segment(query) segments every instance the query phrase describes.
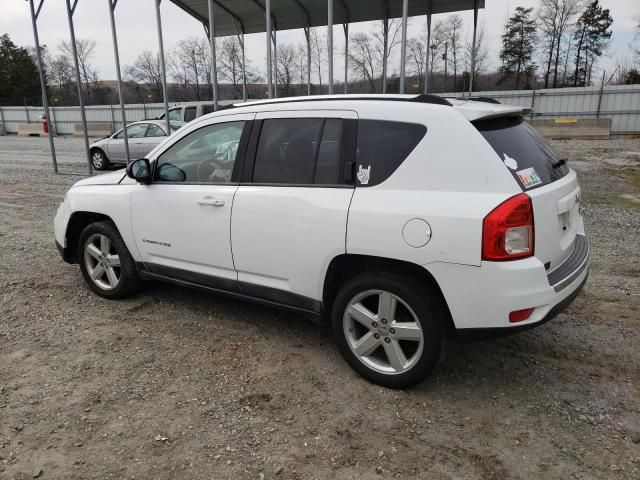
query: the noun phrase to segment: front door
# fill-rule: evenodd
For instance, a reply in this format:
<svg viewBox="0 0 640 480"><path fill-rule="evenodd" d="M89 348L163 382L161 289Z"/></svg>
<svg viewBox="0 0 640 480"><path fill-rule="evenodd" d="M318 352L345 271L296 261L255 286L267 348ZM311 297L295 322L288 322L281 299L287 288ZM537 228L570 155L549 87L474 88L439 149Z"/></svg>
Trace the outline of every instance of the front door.
<svg viewBox="0 0 640 480"><path fill-rule="evenodd" d="M236 159L239 146L244 143L254 114L240 114L215 118L205 123L201 122L180 131L176 140L152 157L153 182L149 185L141 185L132 193L131 202L132 225L136 244L146 268L154 273L216 288L235 289L237 277L234 268L230 240L231 209L237 186L234 175L239 175Z"/></svg>
<svg viewBox="0 0 640 480"><path fill-rule="evenodd" d="M127 130L130 160L134 160L142 157L141 153L142 149L142 144L147 128L147 123L137 123L139 124L128 125ZM111 162L122 163L127 161L126 155L124 135L123 131L121 130L109 141L108 148L108 157Z"/></svg>

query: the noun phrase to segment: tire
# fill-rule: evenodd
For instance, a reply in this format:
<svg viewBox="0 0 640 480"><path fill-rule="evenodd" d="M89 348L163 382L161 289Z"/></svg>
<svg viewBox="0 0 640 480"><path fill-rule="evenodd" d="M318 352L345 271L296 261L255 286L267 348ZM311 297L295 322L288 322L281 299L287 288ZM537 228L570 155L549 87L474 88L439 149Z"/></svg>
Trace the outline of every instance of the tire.
<svg viewBox="0 0 640 480"><path fill-rule="evenodd" d="M97 294L105 298L112 299L124 298L137 290L141 283L133 260L121 236L113 223L109 221L100 221L88 225L82 232L79 239L77 256L84 279L90 288Z"/></svg>
<svg viewBox="0 0 640 480"><path fill-rule="evenodd" d="M97 170L105 170L109 165L109 161L106 156L102 150L96 148L91 151L91 162L93 167Z"/></svg>
<svg viewBox="0 0 640 480"><path fill-rule="evenodd" d="M332 311L332 331L340 353L351 367L364 378L376 384L390 388L405 388L417 384L429 375L437 365L445 350L446 333L445 322L447 311L440 298L430 287L414 277L382 272L362 273L344 284L336 296ZM390 305L380 313L379 305ZM397 354L399 348L403 355Z"/></svg>

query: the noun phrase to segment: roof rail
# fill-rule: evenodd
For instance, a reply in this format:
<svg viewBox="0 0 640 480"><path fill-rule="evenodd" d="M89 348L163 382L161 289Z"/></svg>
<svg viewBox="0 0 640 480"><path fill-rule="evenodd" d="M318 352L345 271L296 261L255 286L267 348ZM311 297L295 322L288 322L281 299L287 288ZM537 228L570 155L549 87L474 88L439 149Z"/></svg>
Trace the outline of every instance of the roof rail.
<svg viewBox="0 0 640 480"><path fill-rule="evenodd" d="M410 102L425 103L436 104L448 106L453 106L446 98L435 95L429 94L421 94L413 98L406 100Z"/></svg>
<svg viewBox="0 0 640 480"><path fill-rule="evenodd" d="M302 97L298 99L293 99L289 97L284 98L259 100L255 103L251 102L248 104L241 103L237 104L230 104L218 107L216 111L260 105L283 104L303 102L338 101L366 101L392 101L418 103L425 103L449 106L453 106L449 101L442 97L436 95L426 94L420 94L410 98L403 97L379 95L380 96L362 96L354 94L336 97L320 95L313 97Z"/></svg>

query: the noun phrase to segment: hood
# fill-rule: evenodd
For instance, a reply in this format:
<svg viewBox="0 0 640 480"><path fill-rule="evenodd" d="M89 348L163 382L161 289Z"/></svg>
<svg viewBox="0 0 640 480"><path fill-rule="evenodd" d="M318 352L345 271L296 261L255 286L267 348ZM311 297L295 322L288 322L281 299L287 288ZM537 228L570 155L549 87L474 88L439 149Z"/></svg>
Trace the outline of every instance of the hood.
<svg viewBox="0 0 640 480"><path fill-rule="evenodd" d="M81 180L75 183L73 187L81 186L98 185L115 185L119 183L126 174L125 169L120 169L115 171L103 174L92 176Z"/></svg>

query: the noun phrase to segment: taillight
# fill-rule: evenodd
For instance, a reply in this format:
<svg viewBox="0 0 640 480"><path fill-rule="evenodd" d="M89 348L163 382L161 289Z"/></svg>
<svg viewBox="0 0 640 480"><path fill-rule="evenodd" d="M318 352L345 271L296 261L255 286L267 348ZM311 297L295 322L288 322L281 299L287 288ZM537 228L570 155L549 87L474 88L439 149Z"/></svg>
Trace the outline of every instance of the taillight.
<svg viewBox="0 0 640 480"><path fill-rule="evenodd" d="M510 198L498 206L486 216L483 222L482 255L482 260L495 261L502 261L525 258L534 255L534 223L532 202L529 196L523 193Z"/></svg>

